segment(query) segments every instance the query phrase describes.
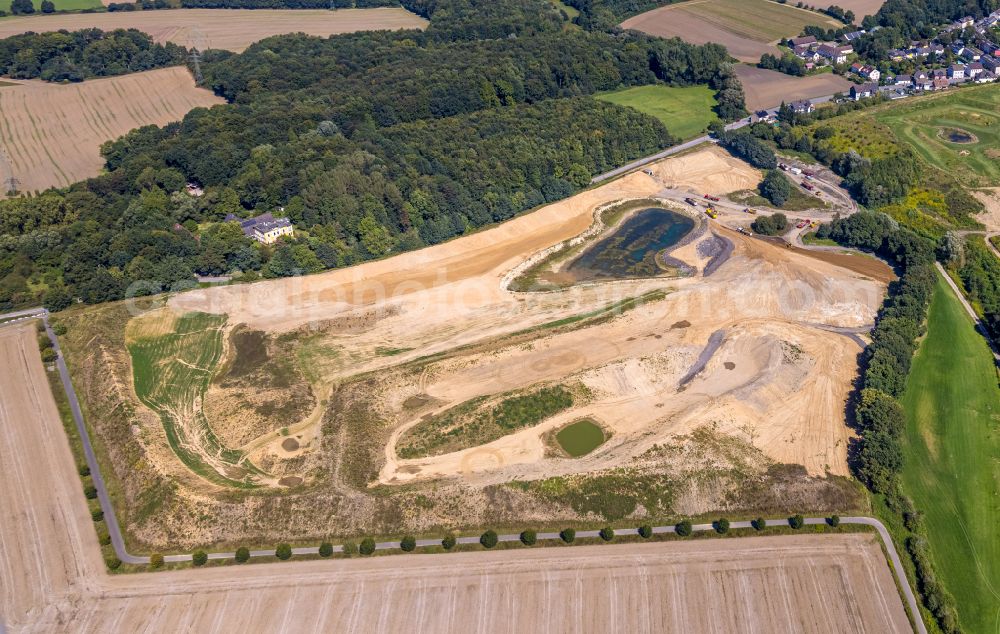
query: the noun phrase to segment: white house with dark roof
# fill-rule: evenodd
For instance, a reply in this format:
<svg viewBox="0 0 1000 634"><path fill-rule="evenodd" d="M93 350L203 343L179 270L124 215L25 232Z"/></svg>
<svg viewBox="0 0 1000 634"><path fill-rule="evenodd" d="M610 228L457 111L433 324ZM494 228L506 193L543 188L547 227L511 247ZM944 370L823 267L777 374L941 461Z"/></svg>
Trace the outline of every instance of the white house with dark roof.
<svg viewBox="0 0 1000 634"><path fill-rule="evenodd" d="M254 239L263 244L272 244L284 236L291 236L294 232L292 224L288 218L276 218L270 213L266 213L253 218L242 219L232 214L228 215L225 220L239 223L245 235Z"/></svg>

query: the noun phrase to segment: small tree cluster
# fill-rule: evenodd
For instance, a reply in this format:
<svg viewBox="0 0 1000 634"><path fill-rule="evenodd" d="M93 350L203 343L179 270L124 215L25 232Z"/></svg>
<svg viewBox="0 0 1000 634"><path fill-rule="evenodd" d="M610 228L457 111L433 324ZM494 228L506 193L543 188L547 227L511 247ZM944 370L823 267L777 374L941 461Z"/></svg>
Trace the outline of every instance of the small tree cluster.
<svg viewBox="0 0 1000 634"><path fill-rule="evenodd" d="M768 524L764 518L759 517L751 521L751 524L754 529L758 531L764 530Z"/></svg>
<svg viewBox="0 0 1000 634"><path fill-rule="evenodd" d="M318 554L322 557L326 558L332 556L333 552L333 545L328 542L322 542L318 549Z"/></svg>
<svg viewBox="0 0 1000 634"><path fill-rule="evenodd" d="M446 550L450 551L456 546L457 542L456 537L452 533L448 533L443 537L442 542L442 547Z"/></svg>
<svg viewBox="0 0 1000 634"><path fill-rule="evenodd" d="M561 531L559 535L561 540L565 543L570 543L574 542L576 537L576 533L575 529L571 528L566 528Z"/></svg>
<svg viewBox="0 0 1000 634"><path fill-rule="evenodd" d="M692 523L688 520L683 520L675 526L675 531L678 535L684 537L692 535Z"/></svg>
<svg viewBox="0 0 1000 634"><path fill-rule="evenodd" d="M407 552L412 552L416 547L416 539L412 536L408 535L403 537L400 543L400 547L402 551Z"/></svg>
<svg viewBox="0 0 1000 634"><path fill-rule="evenodd" d="M246 563L250 558L250 552L248 548L242 546L237 548L235 552L235 561L238 563Z"/></svg>
<svg viewBox="0 0 1000 634"><path fill-rule="evenodd" d="M774 169L767 171L763 180L758 187L761 195L769 201L774 207L782 207L791 195L791 184L781 171Z"/></svg>
<svg viewBox="0 0 1000 634"><path fill-rule="evenodd" d="M531 529L528 529L521 532L519 537L521 542L526 546L532 546L536 544L537 540L537 534L535 530Z"/></svg>
<svg viewBox="0 0 1000 634"><path fill-rule="evenodd" d="M782 213L776 213L769 216L765 215L761 215L756 218L751 225L752 230L758 234L772 236L781 234L787 229L788 225L787 217Z"/></svg>
<svg viewBox="0 0 1000 634"><path fill-rule="evenodd" d="M202 550L195 550L192 555L192 561L193 565L198 567L202 566L206 564L208 560L208 556L206 552Z"/></svg>
<svg viewBox="0 0 1000 634"><path fill-rule="evenodd" d="M277 546L275 550L275 556L279 559L283 561L290 559L292 555L292 549L290 545L291 544L283 543Z"/></svg>
<svg viewBox="0 0 1000 634"><path fill-rule="evenodd" d="M615 536L615 531L610 527L604 527L599 531L599 535L603 541L608 542L612 541Z"/></svg>
<svg viewBox="0 0 1000 634"><path fill-rule="evenodd" d="M158 553L150 554L150 559L149 564L150 568L155 569L162 567L164 564L164 556Z"/></svg>
<svg viewBox="0 0 1000 634"><path fill-rule="evenodd" d="M730 521L726 518L721 518L713 522L712 526L715 531L720 534L724 534L728 532L730 527Z"/></svg>
<svg viewBox="0 0 1000 634"><path fill-rule="evenodd" d="M376 544L373 538L367 537L362 540L360 544L359 549L360 554L367 556L371 555L375 552L376 548Z"/></svg>
<svg viewBox="0 0 1000 634"><path fill-rule="evenodd" d="M638 528L638 533L641 538L647 539L651 537L653 533L652 531L652 527L648 525L643 525Z"/></svg>
<svg viewBox="0 0 1000 634"><path fill-rule="evenodd" d="M797 530L801 528L804 524L804 519L801 514L797 514L788 518L788 523L790 527Z"/></svg>

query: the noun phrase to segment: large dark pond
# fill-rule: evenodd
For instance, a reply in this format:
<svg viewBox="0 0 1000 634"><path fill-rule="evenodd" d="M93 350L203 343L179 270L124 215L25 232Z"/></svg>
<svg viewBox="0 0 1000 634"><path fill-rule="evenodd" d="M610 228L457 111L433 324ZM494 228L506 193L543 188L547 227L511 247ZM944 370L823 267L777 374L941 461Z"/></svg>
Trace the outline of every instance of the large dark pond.
<svg viewBox="0 0 1000 634"><path fill-rule="evenodd" d="M590 247L568 266L567 270L578 281L611 278L636 278L651 277L664 271L656 262L656 254L677 244L695 227L695 221L687 216L659 208L649 208L640 211L628 219L611 235Z"/></svg>

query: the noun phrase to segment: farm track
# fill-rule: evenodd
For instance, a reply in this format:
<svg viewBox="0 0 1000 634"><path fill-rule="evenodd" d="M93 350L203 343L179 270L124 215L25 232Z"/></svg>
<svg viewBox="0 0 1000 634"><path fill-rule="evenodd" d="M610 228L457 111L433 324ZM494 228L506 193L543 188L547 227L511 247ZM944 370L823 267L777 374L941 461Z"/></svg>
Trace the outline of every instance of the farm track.
<svg viewBox="0 0 1000 634"><path fill-rule="evenodd" d="M46 83L39 80L25 81L0 89L0 149L7 154L13 174L21 182L21 192L37 192L52 187L61 187L99 174L104 162L98 149L103 142L115 139L133 129L148 124L161 125L181 119L192 107L207 107L224 102L207 91L196 87L189 72L182 66L116 77L90 80L80 84L65 86Z"/></svg>
<svg viewBox="0 0 1000 634"><path fill-rule="evenodd" d="M397 557L368 560L296 562L278 565L109 576L105 572L59 420L35 346L32 322L0 327L0 353L7 374L0 384L0 427L3 431L0 453L9 476L0 481L0 576L6 590L0 597L0 614L12 631L170 631L191 630L211 632L256 630L283 631L468 631L471 622L477 631L502 631L514 623L519 630L600 631L614 624L635 631L727 626L756 629L775 622L789 623L798 631L908 632L906 617L879 547L869 535L798 535L692 542L639 544ZM733 600L723 612L698 590L720 585ZM878 525L868 518L847 518L843 521ZM594 531L579 531L578 538L589 539ZM554 539L556 534L542 533L540 539Z"/></svg>

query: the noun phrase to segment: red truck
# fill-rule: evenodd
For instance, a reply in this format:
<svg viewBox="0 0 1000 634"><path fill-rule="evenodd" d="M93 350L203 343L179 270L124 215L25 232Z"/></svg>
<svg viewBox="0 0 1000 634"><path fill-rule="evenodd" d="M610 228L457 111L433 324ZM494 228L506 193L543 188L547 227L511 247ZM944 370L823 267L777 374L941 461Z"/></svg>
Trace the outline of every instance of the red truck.
<svg viewBox="0 0 1000 634"><path fill-rule="evenodd" d="M706 199L717 202L720 201L720 198L709 194L705 194L704 197Z"/></svg>

